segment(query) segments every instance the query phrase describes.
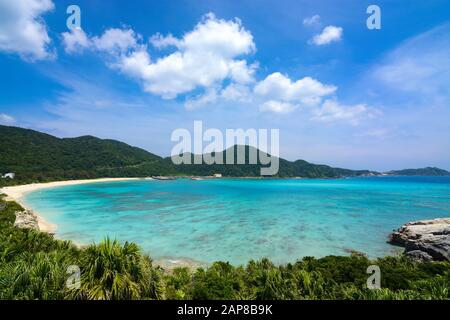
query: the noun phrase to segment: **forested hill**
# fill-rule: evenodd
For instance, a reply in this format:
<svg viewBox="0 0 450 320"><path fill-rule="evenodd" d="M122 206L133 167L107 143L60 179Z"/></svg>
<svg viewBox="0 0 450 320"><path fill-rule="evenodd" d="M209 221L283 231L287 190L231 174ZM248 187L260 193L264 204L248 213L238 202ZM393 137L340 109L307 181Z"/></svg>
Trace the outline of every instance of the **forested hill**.
<svg viewBox="0 0 450 320"><path fill-rule="evenodd" d="M416 169L411 169L397 170L388 172L388 174L394 175L411 176L450 176L450 172L439 168L433 167L428 167L424 168Z"/></svg>
<svg viewBox="0 0 450 320"><path fill-rule="evenodd" d="M191 160L191 164L182 164L177 166L179 171L190 175L199 176L210 176L216 173L220 173L225 176L244 177L253 177L262 175L260 169L270 165L262 165L259 156L258 149L249 146L245 146L245 164L214 164L210 165L200 164L194 164L194 154L186 154ZM313 164L303 160L299 160L292 162L279 157L279 164L278 177L294 177L317 178L334 178L348 176L353 176L368 175L375 172L364 170L352 170L339 168L335 168L325 165L321 165ZM238 146L235 145L224 152L220 152L216 154L212 154L213 157L222 159L222 163L226 163L226 152L233 148L234 150L234 163L237 163L237 154ZM249 164L249 157L250 151L254 151L257 156L257 164ZM172 163L171 158L166 158L165 161Z"/></svg>
<svg viewBox="0 0 450 320"><path fill-rule="evenodd" d="M84 136L76 138L59 138L46 134L31 130L14 127L0 126L0 173L15 172L17 178L23 180L36 180L41 181L67 179L78 179L104 177L139 176L162 174L175 174L173 167L165 163L162 158L139 148L133 147L121 142L113 140L104 140L90 136Z"/></svg>
<svg viewBox="0 0 450 320"><path fill-rule="evenodd" d="M76 138L59 138L32 130L15 127L0 126L0 173L12 172L16 174L15 183L72 179L80 179L106 177L142 177L156 175L211 175L215 173L220 173L224 176L239 177L259 177L261 165L205 165L174 165L170 158L163 158L139 148L130 146L122 142L111 140L105 140L90 136L84 136ZM280 159L278 177L303 177L320 178L365 175L375 173L365 170L359 171L312 164L303 160L291 161ZM7 179L1 179L2 184Z"/></svg>

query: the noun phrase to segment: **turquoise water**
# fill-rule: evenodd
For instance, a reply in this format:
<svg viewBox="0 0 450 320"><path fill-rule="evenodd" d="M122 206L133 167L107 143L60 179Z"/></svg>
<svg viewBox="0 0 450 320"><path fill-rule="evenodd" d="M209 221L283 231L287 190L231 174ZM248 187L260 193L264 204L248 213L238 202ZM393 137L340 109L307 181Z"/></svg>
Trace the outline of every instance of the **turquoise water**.
<svg viewBox="0 0 450 320"><path fill-rule="evenodd" d="M60 187L33 192L26 196L25 202L49 221L58 225L56 237L86 244L99 241L107 236L123 241L127 240L136 242L154 258L186 258L204 262L222 260L237 264L245 263L250 259L266 257L278 263L292 262L304 256L323 256L333 254L348 254L349 249L365 252L371 257L393 254L396 248L386 243L387 236L394 229L409 221L450 216L450 177L373 177L329 180L292 179L280 180L223 179L195 181L186 179L170 181L137 180L133 181L109 182Z"/></svg>

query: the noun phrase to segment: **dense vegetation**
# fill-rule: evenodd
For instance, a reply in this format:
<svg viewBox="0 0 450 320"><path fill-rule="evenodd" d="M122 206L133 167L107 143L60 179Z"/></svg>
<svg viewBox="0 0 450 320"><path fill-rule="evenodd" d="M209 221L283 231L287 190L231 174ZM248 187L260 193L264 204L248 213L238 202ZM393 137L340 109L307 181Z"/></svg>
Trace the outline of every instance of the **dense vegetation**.
<svg viewBox="0 0 450 320"><path fill-rule="evenodd" d="M194 164L194 160L195 156L191 154L186 154L191 159L190 164L182 164L176 166L179 172L182 173L197 176L210 176L216 173L220 173L224 176L239 177L259 177L261 174L260 168L265 167L269 165L263 165L257 149L247 146L241 146L245 148L245 164L238 164L237 155L239 146L233 146L223 152L211 154L216 158L220 159L224 165L220 164L213 164L209 165L203 164ZM334 178L346 176L353 176L366 175L372 172L366 170L353 170L338 168L334 168L329 166L312 164L303 160L298 160L293 162L280 158L279 161L279 168L277 177L293 177L316 178ZM226 164L226 153L230 151L233 152L235 164ZM255 152L257 164L249 164L250 152ZM171 158L166 158L165 161L172 163Z"/></svg>
<svg viewBox="0 0 450 320"><path fill-rule="evenodd" d="M43 181L107 177L140 176L175 173L173 167L166 165L162 158L139 148L132 147L124 143L112 140L104 140L90 136L85 136L77 138L69 138L61 139L31 130L13 127L0 126L0 173L12 172L16 174L15 184L36 181Z"/></svg>
<svg viewBox="0 0 450 320"><path fill-rule="evenodd" d="M140 251L136 244L107 239L100 243L80 249L69 242L56 240L51 235L28 229L20 229L14 226L15 212L22 209L17 203L0 200L0 299L450 299L450 263L444 262L415 263L404 257L388 257L371 261L361 254L354 254L350 256L330 256L319 259L308 257L292 264L277 266L266 259L259 261L251 261L245 266L233 266L225 262L217 262L205 269L190 270L186 268L179 268L169 272L153 265L151 259ZM381 268L382 289L371 290L366 288L366 268L373 263ZM79 266L81 271L80 286L74 286L68 279L71 275L69 266Z"/></svg>
<svg viewBox="0 0 450 320"><path fill-rule="evenodd" d="M0 186L5 185L73 179L84 179L106 177L142 177L156 175L191 175L205 176L220 173L224 176L237 177L260 176L260 164L254 165L174 165L170 158L163 158L140 149L115 140L104 140L90 136L86 136L75 138L59 138L31 130L14 127L0 126L0 173L14 172L17 176L14 180L0 179ZM278 177L335 177L361 175L369 173L369 171L356 171L312 164L302 160L291 162L280 158L280 168ZM247 159L249 147L246 147Z"/></svg>

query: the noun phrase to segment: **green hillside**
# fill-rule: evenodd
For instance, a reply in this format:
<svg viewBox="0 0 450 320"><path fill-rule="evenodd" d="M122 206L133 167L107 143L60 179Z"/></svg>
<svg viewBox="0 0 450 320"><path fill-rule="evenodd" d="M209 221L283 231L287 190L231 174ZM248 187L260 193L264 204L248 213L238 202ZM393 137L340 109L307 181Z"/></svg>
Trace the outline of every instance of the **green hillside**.
<svg viewBox="0 0 450 320"><path fill-rule="evenodd" d="M258 152L254 147L245 146L245 152L246 156L245 161L246 164L229 164L225 165L215 164L211 165L199 164L194 164L194 155L188 154L191 159L191 164L183 164L177 166L179 171L189 175L200 176L209 176L219 172L222 176L241 177L259 177L261 167L268 167L268 165L262 165L258 155L257 160L257 164L249 164L249 154L250 150ZM313 164L303 160L298 160L293 162L280 158L279 161L279 169L277 177L294 177L317 178L334 178L346 176L352 176L365 175L371 172L367 170L357 171L353 170L329 167L331 166ZM226 157L224 152L220 152L212 155L221 158L223 163L226 163ZM234 163L237 163L237 146L234 146ZM171 163L171 158L166 158L165 161ZM228 152L231 148L224 151Z"/></svg>
<svg viewBox="0 0 450 320"><path fill-rule="evenodd" d="M174 165L170 157L163 158L139 148L130 146L122 142L111 140L105 140L90 136L84 136L76 138L59 138L32 130L15 127L0 126L0 173L13 172L17 175L13 182L1 178L0 184L75 179L82 179L106 177L142 177L156 175L174 175L205 176L220 172L223 176L236 177L259 177L261 164L252 165L208 165L204 164L196 165ZM292 162L280 158L279 171L277 177L299 177L320 178L365 175L371 171L357 171L312 164L302 160ZM250 147L246 146L247 163Z"/></svg>
<svg viewBox="0 0 450 320"><path fill-rule="evenodd" d="M14 127L0 126L0 172L15 172L18 180L33 180L44 181L51 180L130 176L138 176L156 174L171 174L175 173L172 166L168 166L164 163L162 158L139 148L133 147L121 142L113 140L104 140L90 136L60 139L50 135L31 130Z"/></svg>

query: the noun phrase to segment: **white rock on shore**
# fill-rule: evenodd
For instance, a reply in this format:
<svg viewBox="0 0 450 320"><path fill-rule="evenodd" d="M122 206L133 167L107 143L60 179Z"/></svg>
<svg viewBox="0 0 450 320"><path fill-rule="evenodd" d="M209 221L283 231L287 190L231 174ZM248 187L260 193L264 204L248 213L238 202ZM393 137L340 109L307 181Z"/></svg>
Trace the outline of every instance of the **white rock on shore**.
<svg viewBox="0 0 450 320"><path fill-rule="evenodd" d="M15 226L19 228L30 229L40 230L39 225L38 217L31 211L29 210L25 210L23 211L19 211L15 212L16 218L14 225Z"/></svg>
<svg viewBox="0 0 450 320"><path fill-rule="evenodd" d="M399 245L405 247L405 254L416 260L423 261L429 261L433 260L440 261L450 261L450 218L439 218L441 219L425 220L407 223L391 235L389 243Z"/></svg>

